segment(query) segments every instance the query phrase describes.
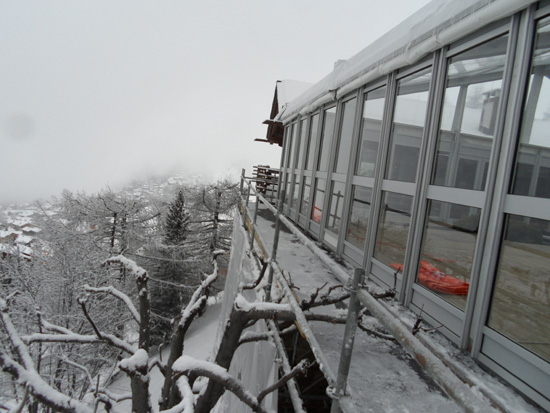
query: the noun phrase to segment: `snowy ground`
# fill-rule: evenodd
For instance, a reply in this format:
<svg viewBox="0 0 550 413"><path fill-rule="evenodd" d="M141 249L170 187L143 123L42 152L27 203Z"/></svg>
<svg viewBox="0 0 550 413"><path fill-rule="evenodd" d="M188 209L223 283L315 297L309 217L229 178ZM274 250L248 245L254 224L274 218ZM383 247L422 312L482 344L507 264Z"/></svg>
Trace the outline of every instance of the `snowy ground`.
<svg viewBox="0 0 550 413"><path fill-rule="evenodd" d="M204 314L192 324L186 336L183 354L192 356L198 359L205 360L209 358L216 335L218 319L221 307L220 303L208 307ZM151 380L151 404L156 412L158 409L158 401L160 396L163 383L163 377L157 368L154 368L150 374ZM119 373L113 381L107 388L116 393L125 393L129 392L130 386L129 378L123 373ZM113 412L131 412L131 400L127 400L114 405ZM169 348L164 348L162 352L163 361L167 359L169 354Z"/></svg>
<svg viewBox="0 0 550 413"><path fill-rule="evenodd" d="M348 384L351 388L353 401L358 412L459 412L463 409L449 398L400 345L383 339L372 337L359 329L356 336ZM340 284L332 274L310 250L299 242L297 238L288 231L282 230L280 236L277 260L284 271L289 273L292 281L299 289L295 289L299 300L308 298L315 289L327 282L327 286ZM481 387L490 392L511 412L535 412L539 410L528 403L511 389L484 371L438 333L433 333L434 340L441 353L446 354L457 363L475 385L473 391L478 392ZM334 372L338 371L344 326L318 322L313 322L311 327ZM260 209L258 220L259 231L265 243L267 251L271 252L274 226L272 214L265 209ZM407 325L414 318L404 307L399 312L404 314L404 321ZM371 321L369 327L380 328L376 320Z"/></svg>

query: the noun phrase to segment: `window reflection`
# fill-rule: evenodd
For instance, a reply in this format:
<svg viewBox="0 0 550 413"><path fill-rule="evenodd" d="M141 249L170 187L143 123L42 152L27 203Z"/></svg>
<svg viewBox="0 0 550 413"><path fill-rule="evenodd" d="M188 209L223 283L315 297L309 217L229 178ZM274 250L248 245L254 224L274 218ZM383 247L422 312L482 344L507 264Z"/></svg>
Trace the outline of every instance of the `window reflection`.
<svg viewBox="0 0 550 413"><path fill-rule="evenodd" d="M410 219L413 197L406 195L388 192L383 193L382 205L380 215L380 223L378 228L376 245L374 253L374 257L384 263L396 269L403 265L410 224Z"/></svg>
<svg viewBox="0 0 550 413"><path fill-rule="evenodd" d="M512 194L546 198L550 198L550 139L548 132L550 124L550 17L541 21L538 26L534 52L531 65L528 94L524 105L522 123L512 189Z"/></svg>
<svg viewBox="0 0 550 413"><path fill-rule="evenodd" d="M345 183L339 182L333 182L332 187L330 199L330 204L329 213L326 225L326 229L332 232L338 233L340 227L344 201Z"/></svg>
<svg viewBox="0 0 550 413"><path fill-rule="evenodd" d="M386 86L383 87L366 94L363 109L363 116L361 128L361 138L359 152L355 174L361 176L374 177L379 143L381 137L382 121L386 90Z"/></svg>
<svg viewBox="0 0 550 413"><path fill-rule="evenodd" d="M293 176L289 173L286 173L285 184L284 203L284 204L288 205L290 201L292 188L291 185L291 176Z"/></svg>
<svg viewBox="0 0 550 413"><path fill-rule="evenodd" d="M299 197L299 193L300 175L296 173L295 178L292 193L292 197L290 201L290 208L294 208L298 205Z"/></svg>
<svg viewBox="0 0 550 413"><path fill-rule="evenodd" d="M386 179L408 182L415 182L419 155L427 109L431 74L431 68L413 74L398 81L397 94L392 126L390 148Z"/></svg>
<svg viewBox="0 0 550 413"><path fill-rule="evenodd" d="M317 170L320 171L328 171L328 165L334 129L336 113L336 107L332 107L332 108L325 110L325 115L323 123L323 128L321 140L321 147L319 157L318 167Z"/></svg>
<svg viewBox="0 0 550 413"><path fill-rule="evenodd" d="M343 110L342 122L336 161L334 172L339 173L347 173L349 161L351 145L352 143L356 104L356 99L354 98L344 103Z"/></svg>
<svg viewBox="0 0 550 413"><path fill-rule="evenodd" d="M472 268L481 209L438 201L430 200L428 208L428 219L424 231L422 242L421 257L417 277L417 282L460 309L465 310L467 296ZM449 218L448 210L454 211L454 218Z"/></svg>
<svg viewBox="0 0 550 413"><path fill-rule="evenodd" d="M302 120L300 123L300 131L299 148L298 155L296 159L296 162L294 166L296 168L301 168L306 146L306 139L307 133L306 124L307 124L306 120Z"/></svg>
<svg viewBox="0 0 550 413"><path fill-rule="evenodd" d="M289 157L286 164L288 168L292 168L295 157L296 150L299 143L297 136L299 127L298 128L298 123L295 123L292 128L292 136L290 144L290 148Z"/></svg>
<svg viewBox="0 0 550 413"><path fill-rule="evenodd" d="M325 189L326 185L326 180L322 179L315 179L315 185L313 203L313 207L311 215L311 219L319 224L321 221L322 215L324 207Z"/></svg>
<svg viewBox="0 0 550 413"><path fill-rule="evenodd" d="M305 170L311 170L313 169L315 153L317 141L318 124L319 120L319 114L315 114L311 119L308 144L308 149L307 149Z"/></svg>
<svg viewBox="0 0 550 413"><path fill-rule="evenodd" d="M309 201L311 186L311 177L304 177L304 181L302 189L302 195L300 209L300 213L304 215L306 215L308 211L309 205Z"/></svg>
<svg viewBox="0 0 550 413"><path fill-rule="evenodd" d="M509 214L506 218L506 224L500 253L500 257L488 323L490 327L534 353L545 360L550 362L550 292L550 278L548 270L548 264L550 257L550 221L541 220Z"/></svg>
<svg viewBox="0 0 550 413"><path fill-rule="evenodd" d="M508 36L504 35L470 49L451 58L448 63L446 86L437 145L436 160L432 184L450 187L478 190L485 190L486 174L496 127L496 122L501 90Z"/></svg>
<svg viewBox="0 0 550 413"><path fill-rule="evenodd" d="M355 185L353 188L352 198L351 211L347 228L346 240L355 246L362 249L364 245L368 228L368 223L371 205L372 189Z"/></svg>

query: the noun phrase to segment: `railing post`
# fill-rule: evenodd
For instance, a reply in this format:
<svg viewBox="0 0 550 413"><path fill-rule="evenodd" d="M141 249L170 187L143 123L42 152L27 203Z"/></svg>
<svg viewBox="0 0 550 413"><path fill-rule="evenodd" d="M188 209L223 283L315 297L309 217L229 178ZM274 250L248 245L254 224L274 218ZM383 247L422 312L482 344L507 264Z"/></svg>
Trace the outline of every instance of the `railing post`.
<svg viewBox="0 0 550 413"><path fill-rule="evenodd" d="M259 206L259 200L257 196L256 195L256 200L254 212L252 228L250 244L250 249L253 250L255 235L257 218Z"/></svg>
<svg viewBox="0 0 550 413"><path fill-rule="evenodd" d="M276 260L276 257L279 239L280 230L281 224L279 216L282 214L283 206L283 202L285 194L283 189L281 196L278 200L278 208L276 218L275 231L274 235L273 244L272 254L271 254L268 278L266 289L266 302L271 301L271 291L273 280L273 275L274 271L273 268L273 264Z"/></svg>
<svg viewBox="0 0 550 413"><path fill-rule="evenodd" d="M250 196L251 188L251 181L248 185L248 187L247 191L245 207L248 208Z"/></svg>
<svg viewBox="0 0 550 413"><path fill-rule="evenodd" d="M240 193L242 197L244 185L245 170L246 169L242 168L241 174L240 189Z"/></svg>
<svg viewBox="0 0 550 413"><path fill-rule="evenodd" d="M331 413L337 413L341 412L339 398L346 395L347 380L350 367L352 353L357 325L359 306L359 302L357 299L357 292L359 283L365 272L362 268L356 268L354 272L353 279L349 280L347 288L350 292L348 315L343 340L340 360L334 397L331 408Z"/></svg>

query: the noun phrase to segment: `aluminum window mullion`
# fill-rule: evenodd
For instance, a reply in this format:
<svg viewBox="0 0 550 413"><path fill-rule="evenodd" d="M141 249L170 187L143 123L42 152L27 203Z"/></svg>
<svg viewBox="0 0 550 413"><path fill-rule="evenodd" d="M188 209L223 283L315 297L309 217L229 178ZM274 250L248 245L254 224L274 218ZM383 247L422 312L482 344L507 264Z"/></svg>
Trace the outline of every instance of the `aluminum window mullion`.
<svg viewBox="0 0 550 413"><path fill-rule="evenodd" d="M327 105L323 109L324 111L334 107L336 108L335 120L332 133L332 142L330 142L330 146L325 149L329 151L328 160L328 165L327 165L325 189L323 207L324 209L321 218L319 234L319 240L324 243L324 238L325 228L328 220L328 216L330 213L330 199L329 195L331 187L332 170L333 170L337 155L336 151L339 140L338 134L341 128L340 124L343 116L342 109L344 105L343 100L338 100L335 105L333 102Z"/></svg>
<svg viewBox="0 0 550 413"><path fill-rule="evenodd" d="M357 149L360 131L361 116L364 102L360 101L362 96L362 88L358 88L355 92L353 98L356 98L355 112L353 120L352 137L350 151L348 158L348 168L345 180L344 199L340 229L338 235L338 239L336 252L339 257L343 254L345 235L347 233L348 221L350 215L351 193L353 174L355 167L355 163L354 161L357 155Z"/></svg>
<svg viewBox="0 0 550 413"><path fill-rule="evenodd" d="M510 91L506 109L503 113L511 114L504 117L502 129L502 142L499 157L500 162L495 167L496 173L493 194L493 201L488 212L486 235L482 254L485 258L480 263L480 273L487 274L487 277L481 278L478 287L476 303L473 310L471 331L472 347L471 353L475 359L479 356L483 339L483 330L489 310L501 239L504 222L503 213L514 166L516 144L520 129L524 97L527 92L527 82L530 70L531 53L534 47L534 41L536 26L534 18L536 4L522 13L517 24L517 46L518 50L509 71L511 75Z"/></svg>
<svg viewBox="0 0 550 413"><path fill-rule="evenodd" d="M309 148L310 150L314 149L314 154L311 167L312 167L311 173L310 192L310 200L307 212L305 228L308 230L310 229L311 221L311 216L313 208L313 204L315 193L315 181L317 177L317 167L319 160L319 154L321 146L322 127L324 120L324 112L322 107L318 112L319 116L317 122L317 129L315 143L315 148ZM317 114L313 113L311 116L313 120L313 117Z"/></svg>
<svg viewBox="0 0 550 413"><path fill-rule="evenodd" d="M306 151L309 144L310 137L308 131L309 133L309 127L311 120L311 115L301 120L302 124L305 129L305 137L304 142L302 142L304 152L303 153L303 157L301 165L296 165L299 171L300 179L299 181L297 201L295 218L296 216L295 222L299 222L301 204L302 202L302 190L304 182L305 163L307 159L307 155Z"/></svg>
<svg viewBox="0 0 550 413"><path fill-rule="evenodd" d="M389 139L395 103L397 87L396 72L393 72L388 75L385 101L384 103L383 118L380 137L380 142L378 148L377 160L372 190L371 207L369 218L369 226L367 239L364 248L364 259L363 266L365 269L367 278L370 274L379 221L380 206L382 197L381 190L381 186L388 157L387 155L389 144Z"/></svg>
<svg viewBox="0 0 550 413"><path fill-rule="evenodd" d="M433 75L437 77L434 84L433 96L431 112L431 122L428 129L425 157L426 163L423 173L419 177L417 192L418 201L416 202L417 208L417 215L414 227L411 222L411 228L414 232L414 237L411 244L411 258L409 262L410 267L415 269L414 273L404 280L404 296L402 301L405 305L409 306L412 300L413 290L419 259L423 232L424 230L428 199L429 185L431 178L435 157L435 152L439 131L440 119L442 110L447 68L447 48L443 48L440 53L438 64L434 66Z"/></svg>
<svg viewBox="0 0 550 413"><path fill-rule="evenodd" d="M482 262L484 258L483 252L487 236L489 220L495 189L495 181L497 170L503 139L503 125L507 109L512 77L512 69L515 56L518 39L519 21L519 16L516 14L507 25L509 36L506 54L506 62L504 68L502 83L502 98L498 109L496 127L491 155L489 162L485 191L486 197L481 213L477 241L472 264L472 269L470 283L470 289L466 303L464 324L461 343L461 349L468 349L470 345L470 334L473 322L473 318L481 274Z"/></svg>

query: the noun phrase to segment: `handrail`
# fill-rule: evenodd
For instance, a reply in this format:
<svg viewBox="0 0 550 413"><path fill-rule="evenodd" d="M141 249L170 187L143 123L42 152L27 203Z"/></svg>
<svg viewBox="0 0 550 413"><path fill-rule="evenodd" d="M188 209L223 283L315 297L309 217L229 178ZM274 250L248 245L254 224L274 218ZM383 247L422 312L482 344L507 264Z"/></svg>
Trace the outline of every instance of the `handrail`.
<svg viewBox="0 0 550 413"><path fill-rule="evenodd" d="M301 331L305 336L319 364L320 369L324 373L325 377L331 386L336 385L336 376L330 367L327 359L320 349L320 345L317 340L310 327L301 308L287 282L278 263L275 261L271 260L271 256L266 256L268 263L273 269L276 279L282 288L296 317L296 321L299 325ZM260 233L256 230L255 233L263 247L267 245ZM256 193L256 196L263 198L264 197ZM247 215L247 209L243 208L243 209ZM263 254L270 254L264 250ZM269 203L265 203L265 198L264 203L272 207Z"/></svg>
<svg viewBox="0 0 550 413"><path fill-rule="evenodd" d="M360 302L368 308L370 313L374 316L415 359L428 373L433 380L440 385L451 398L467 411L478 412L493 411L491 407L480 397L471 390L469 386L460 379L441 359L416 337L412 333L401 321L398 315L388 305L376 299L364 288L359 288L358 295ZM350 275L326 253L304 234L286 217L278 212L256 189L252 189L259 200L263 202L266 207L277 216L281 223L320 259L333 273L339 281L345 284L349 281ZM312 341L318 344L314 336ZM247 184L252 187L250 180ZM281 277L286 282L281 273Z"/></svg>

